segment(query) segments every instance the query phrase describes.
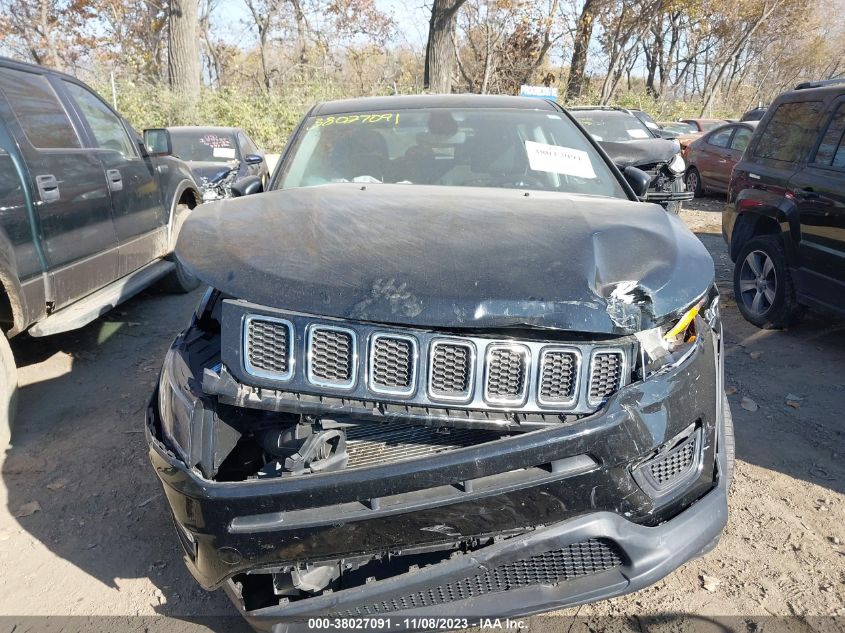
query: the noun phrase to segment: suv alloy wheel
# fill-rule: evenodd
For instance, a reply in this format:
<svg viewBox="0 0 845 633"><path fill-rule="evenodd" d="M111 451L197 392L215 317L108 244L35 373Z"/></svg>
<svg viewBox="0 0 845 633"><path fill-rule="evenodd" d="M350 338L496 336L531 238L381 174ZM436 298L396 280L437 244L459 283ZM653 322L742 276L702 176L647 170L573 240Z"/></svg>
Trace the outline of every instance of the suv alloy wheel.
<svg viewBox="0 0 845 633"><path fill-rule="evenodd" d="M737 305L744 318L755 325L767 329L778 329L794 324L800 317L803 312L796 302L793 283L786 265L780 238L772 235L764 235L749 240L741 249L734 268L734 291Z"/></svg>

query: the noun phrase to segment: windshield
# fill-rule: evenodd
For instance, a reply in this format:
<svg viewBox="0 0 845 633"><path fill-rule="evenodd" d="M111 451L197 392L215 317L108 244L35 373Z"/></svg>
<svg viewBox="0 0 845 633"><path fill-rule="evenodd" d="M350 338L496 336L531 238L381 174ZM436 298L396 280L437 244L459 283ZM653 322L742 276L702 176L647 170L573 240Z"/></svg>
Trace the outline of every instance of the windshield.
<svg viewBox="0 0 845 633"><path fill-rule="evenodd" d="M583 135L563 114L544 111L499 109L409 109L393 112L365 112L308 118L283 169L279 187L284 188L311 186L334 182L387 183L516 188L590 194L626 198L625 192L610 169Z"/></svg>
<svg viewBox="0 0 845 633"><path fill-rule="evenodd" d="M670 122L662 124L663 129L668 131L677 133L682 134L686 134L695 133L696 130L690 124L682 122Z"/></svg>
<svg viewBox="0 0 845 633"><path fill-rule="evenodd" d="M227 132L213 132L201 129L196 131L174 130L170 132L172 147L172 153L177 157L187 161L222 162L227 162L238 159L234 134Z"/></svg>
<svg viewBox="0 0 845 633"><path fill-rule="evenodd" d="M635 116L615 111L608 112L587 110L582 111L574 110L570 113L585 127L595 140L615 142L649 139L655 138L648 128Z"/></svg>

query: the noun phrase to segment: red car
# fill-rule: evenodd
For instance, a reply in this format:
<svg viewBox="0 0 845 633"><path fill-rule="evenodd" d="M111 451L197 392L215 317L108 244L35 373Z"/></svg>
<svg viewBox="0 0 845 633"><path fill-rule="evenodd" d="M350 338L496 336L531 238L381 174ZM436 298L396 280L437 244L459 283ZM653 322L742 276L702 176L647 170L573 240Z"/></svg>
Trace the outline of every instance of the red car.
<svg viewBox="0 0 845 633"><path fill-rule="evenodd" d="M708 192L727 192L733 167L739 162L757 124L756 120L720 126L691 143L684 149L684 159L687 166L685 180L687 190L693 192L696 198Z"/></svg>

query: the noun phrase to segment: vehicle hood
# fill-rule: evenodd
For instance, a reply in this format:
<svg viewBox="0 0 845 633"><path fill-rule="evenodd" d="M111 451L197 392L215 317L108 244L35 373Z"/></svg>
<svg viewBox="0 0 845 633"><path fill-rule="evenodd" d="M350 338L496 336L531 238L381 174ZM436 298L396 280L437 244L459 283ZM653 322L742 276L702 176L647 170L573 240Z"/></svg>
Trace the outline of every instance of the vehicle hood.
<svg viewBox="0 0 845 633"><path fill-rule="evenodd" d="M227 174L233 169L238 169L238 161L233 161L225 163L210 161L185 161L199 183L205 184L204 180L211 183Z"/></svg>
<svg viewBox="0 0 845 633"><path fill-rule="evenodd" d="M667 162L680 151L680 144L677 139L667 139L654 138L650 139L640 139L625 141L600 141L599 143L615 164L623 167L644 165L659 162Z"/></svg>
<svg viewBox="0 0 845 633"><path fill-rule="evenodd" d="M702 244L679 219L656 205L608 198L504 189L395 185L335 184L271 192L201 205L194 209L182 228L176 253L187 268L203 281L230 296L263 305L310 314L390 324L451 329L474 328L535 327L594 333L628 334L650 326L690 305L708 290L714 279L714 263Z"/></svg>

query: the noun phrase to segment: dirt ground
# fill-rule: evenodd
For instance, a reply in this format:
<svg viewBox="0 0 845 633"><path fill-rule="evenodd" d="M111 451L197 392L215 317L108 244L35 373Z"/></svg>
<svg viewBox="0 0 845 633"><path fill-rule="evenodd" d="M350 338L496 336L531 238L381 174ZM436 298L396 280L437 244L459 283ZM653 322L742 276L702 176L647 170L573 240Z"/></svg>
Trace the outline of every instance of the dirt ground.
<svg viewBox="0 0 845 633"><path fill-rule="evenodd" d="M177 618L235 613L222 592L209 594L199 589L182 564L165 499L149 464L142 428L143 414L165 351L175 334L184 326L199 294L175 297L148 291L80 331L43 339L16 338L12 346L20 368L19 418L12 447L5 458L0 486L0 615L163 615ZM647 590L629 596L564 611L560 615L646 617L669 613L703 616L845 615L845 403L845 321L812 314L793 330L768 332L755 329L738 315L730 286L731 266L720 233L720 200L694 201L682 216L713 254L723 298L727 353L727 384L736 427L738 465L730 502L730 522L719 546L703 559L693 561Z"/></svg>

